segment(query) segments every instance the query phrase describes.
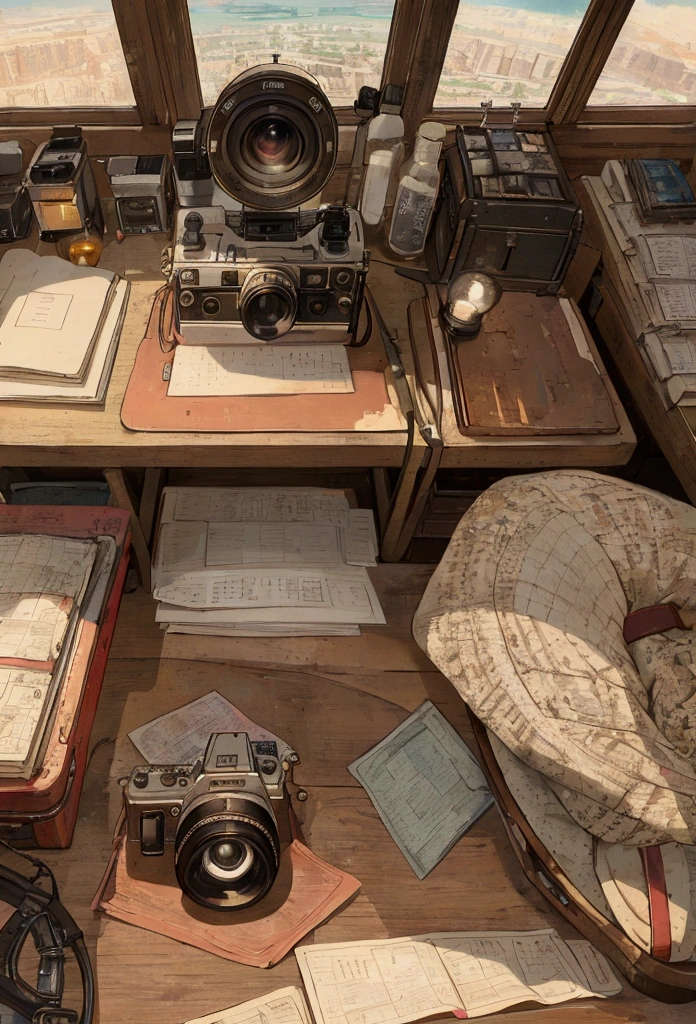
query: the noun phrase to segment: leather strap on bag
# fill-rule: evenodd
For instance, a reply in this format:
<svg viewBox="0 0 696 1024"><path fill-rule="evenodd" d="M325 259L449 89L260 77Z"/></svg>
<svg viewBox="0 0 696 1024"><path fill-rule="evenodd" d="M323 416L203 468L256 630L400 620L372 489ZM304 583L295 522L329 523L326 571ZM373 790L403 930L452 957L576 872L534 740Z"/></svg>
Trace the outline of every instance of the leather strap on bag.
<svg viewBox="0 0 696 1024"><path fill-rule="evenodd" d="M640 639L676 628L684 630L691 627L685 624L676 605L670 602L666 604L660 604L636 610L630 613L625 619L623 629L623 636L626 644L630 644Z"/></svg>
<svg viewBox="0 0 696 1024"><path fill-rule="evenodd" d="M669 904L663 861L660 846L655 846L640 848L640 854L648 890L651 933L651 955L662 961L670 961L672 943Z"/></svg>

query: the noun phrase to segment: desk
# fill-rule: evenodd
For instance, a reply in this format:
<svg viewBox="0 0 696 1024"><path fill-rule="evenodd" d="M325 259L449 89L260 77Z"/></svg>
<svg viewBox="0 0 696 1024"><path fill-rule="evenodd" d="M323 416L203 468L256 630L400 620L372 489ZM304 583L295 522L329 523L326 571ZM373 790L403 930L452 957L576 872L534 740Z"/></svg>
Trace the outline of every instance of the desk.
<svg viewBox="0 0 696 1024"><path fill-rule="evenodd" d="M593 318L628 388L637 407L692 503L696 504L696 409L674 406L667 408L637 347L637 341L644 329L637 315L635 303L627 294L625 281L619 269L625 261L600 208L580 179L575 183L585 214L588 239L601 252L602 270L600 289L603 302Z"/></svg>
<svg viewBox="0 0 696 1024"><path fill-rule="evenodd" d="M379 566L370 573L385 611L388 625L365 627L360 638L216 638L164 635L154 622L154 602L141 589L123 598L90 745L90 756L72 848L39 853L56 873L62 900L83 930L95 971L101 1024L174 1024L301 982L295 958L291 953L270 971L247 967L88 910L107 861L122 795L117 783L141 758L127 736L128 731L211 690L217 689L253 718L296 746L302 761L295 780L310 794L307 802L296 805L309 847L320 857L360 879L362 889L353 902L307 937L302 944L392 937L450 930L517 930L554 927L566 939L578 934L528 883L513 852L496 808L490 808L425 880L419 881L395 846L365 791L346 770L347 764L398 725L426 699L430 699L470 743L471 730L464 702L413 641L409 627L433 567L401 564ZM514 1012L498 1018L506 1024L612 1024L633 1021L685 1024L693 1021L694 1006L669 1006L640 995L626 982L616 998Z"/></svg>
<svg viewBox="0 0 696 1024"><path fill-rule="evenodd" d="M131 281L131 296L109 389L104 407L30 406L12 403L0 404L0 466L96 467L104 471L117 504L133 511L133 545L145 589L149 589L149 542L160 471L168 467L341 468L361 467L374 469L385 561L401 558L427 494L427 483L437 465L418 430L410 446L406 430L385 432L287 433L149 433L128 431L120 422L120 409L137 350L144 333L154 294L163 281L160 271L160 254L165 236L135 236L107 246L100 265L115 271ZM442 467L501 467L533 469L566 466L612 466L626 462L636 442L626 422L610 443L592 438L447 438L438 456ZM396 341L413 392L415 370L408 342L408 302L422 294L422 286L395 275L392 268L375 258L369 276L370 285ZM128 494L123 469L145 467L145 488L139 504ZM387 472L404 465L396 492L392 495Z"/></svg>

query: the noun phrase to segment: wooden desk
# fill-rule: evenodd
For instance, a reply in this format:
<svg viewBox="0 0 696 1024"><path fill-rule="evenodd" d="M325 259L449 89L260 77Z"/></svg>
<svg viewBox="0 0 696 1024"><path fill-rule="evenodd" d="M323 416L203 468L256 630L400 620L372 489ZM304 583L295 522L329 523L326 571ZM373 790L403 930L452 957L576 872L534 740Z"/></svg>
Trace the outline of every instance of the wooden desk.
<svg viewBox="0 0 696 1024"><path fill-rule="evenodd" d="M596 324L637 407L691 501L696 505L696 409L674 406L667 408L638 349L637 342L643 331L635 299L629 292L619 269L625 261L601 209L580 179L575 184L585 215L585 222L589 241L601 252L602 274L600 289L603 301L594 318Z"/></svg>
<svg viewBox="0 0 696 1024"><path fill-rule="evenodd" d="M383 542L382 558L398 561L407 545L436 466L501 467L535 469L566 466L613 466L627 461L635 441L623 414L621 433L610 437L550 438L467 438L447 434L436 458L417 429L411 446L405 430L375 432L161 433L132 432L121 426L120 407L139 344L144 334L154 294L162 283L160 256L165 236L137 236L108 245L100 263L131 281L131 298L104 407L28 406L17 403L0 403L0 467L93 467L103 470L118 504L133 511L133 544L145 588L149 589L149 540L160 469L170 467L339 468L362 467L374 469ZM410 349L407 310L409 302L422 294L422 286L394 274L393 268L375 258L368 279L388 327L394 334L413 394L415 367ZM134 501L126 485L123 469L145 466L145 486L141 502ZM387 471L404 465L396 493L392 493ZM428 342L417 338L419 349Z"/></svg>
<svg viewBox="0 0 696 1024"><path fill-rule="evenodd" d="M436 670L410 636L411 620L433 567L402 564L370 570L385 611L387 626L366 627L358 638L230 639L163 635L154 621L154 602L141 590L123 598L90 747L91 753L72 848L40 854L56 873L62 899L84 932L96 974L100 1024L175 1024L301 982L293 953L269 971L244 966L88 910L109 857L112 831L122 803L118 778L131 770L140 757L126 733L154 718L216 688L244 711L294 745L302 758L297 780L310 794L306 803L296 804L308 844L315 854L360 879L362 889L353 902L302 941L306 944L391 937L449 930L511 930L555 927L565 939L578 936L527 881L510 846L496 808L489 810L424 881L419 881L394 844L366 793L345 768L429 698L467 740L472 736L464 704L448 681ZM668 1006L642 996L627 983L616 998L509 1013L499 1019L507 1024L617 1024L632 1021L684 1024L693 1021L694 1006Z"/></svg>

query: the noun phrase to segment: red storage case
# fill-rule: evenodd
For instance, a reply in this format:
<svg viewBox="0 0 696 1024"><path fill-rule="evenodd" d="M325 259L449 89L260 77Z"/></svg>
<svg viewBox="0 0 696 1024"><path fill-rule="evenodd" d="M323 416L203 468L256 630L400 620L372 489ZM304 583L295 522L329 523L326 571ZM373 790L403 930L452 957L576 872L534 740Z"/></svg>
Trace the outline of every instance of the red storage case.
<svg viewBox="0 0 696 1024"><path fill-rule="evenodd" d="M19 845L31 845L44 848L65 848L71 844L87 760L90 733L93 725L126 574L130 544L130 515L127 511L106 507L66 506L28 506L0 504L0 535L11 533L32 533L79 538L94 538L104 535L113 536L117 546L111 586L98 622L82 621L78 627L81 631L72 664L60 694L42 770L31 779L0 779L0 835Z"/></svg>

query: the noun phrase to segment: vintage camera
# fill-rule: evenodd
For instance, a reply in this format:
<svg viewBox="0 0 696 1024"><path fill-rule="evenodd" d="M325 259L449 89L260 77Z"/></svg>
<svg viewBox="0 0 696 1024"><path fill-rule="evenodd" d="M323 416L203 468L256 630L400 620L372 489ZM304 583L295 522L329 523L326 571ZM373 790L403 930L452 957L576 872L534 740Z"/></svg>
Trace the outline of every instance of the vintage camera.
<svg viewBox="0 0 696 1024"><path fill-rule="evenodd" d="M178 213L174 263L175 301L179 332L188 343L227 344L275 342L292 332L288 340L347 343L357 330L369 255L363 248L361 223L357 212L340 206L305 211L264 213L248 210L235 214L218 207Z"/></svg>
<svg viewBox="0 0 696 1024"><path fill-rule="evenodd" d="M115 199L115 206L120 230L125 234L140 234L166 231L169 227L172 205L171 163L166 155L150 156L119 156L110 158L107 165L107 173Z"/></svg>
<svg viewBox="0 0 696 1024"><path fill-rule="evenodd" d="M23 164L23 154L19 142L13 141L0 143L0 244L16 241L27 237L31 228L32 214L32 204L23 182L22 168Z"/></svg>
<svg viewBox="0 0 696 1024"><path fill-rule="evenodd" d="M145 857L163 856L168 845L173 849L176 878L183 892L197 904L212 910L237 910L254 904L270 890L277 876L280 854L278 829L272 803L283 799L287 762L279 760L276 741L250 741L246 732L212 734L202 759L192 765L147 765L134 768L123 788L128 840Z"/></svg>
<svg viewBox="0 0 696 1024"><path fill-rule="evenodd" d="M178 330L186 342L210 345L285 341L349 342L356 333L369 261L359 214L348 206L303 207L321 191L336 165L338 129L334 112L315 79L303 69L274 63L248 69L226 86L214 106L204 112L199 122L178 122L173 135L174 162L178 180L203 181L209 172L219 190L243 205L241 210L227 210L218 205L180 211L177 217L172 274Z"/></svg>
<svg viewBox="0 0 696 1024"><path fill-rule="evenodd" d="M204 118L197 121L188 119L177 121L172 133L172 146L175 184L178 204L183 207L209 205L213 194L213 178L203 137Z"/></svg>
<svg viewBox="0 0 696 1024"><path fill-rule="evenodd" d="M103 219L95 182L87 151L87 145L80 128L55 128L50 139L38 147L31 162L26 178L26 183L39 227L39 238L54 243L84 229L103 233Z"/></svg>

